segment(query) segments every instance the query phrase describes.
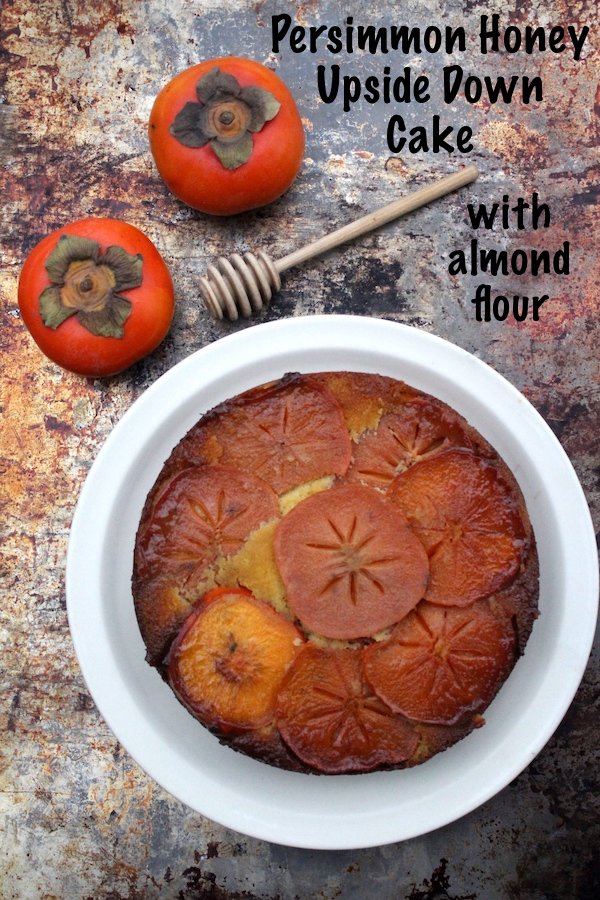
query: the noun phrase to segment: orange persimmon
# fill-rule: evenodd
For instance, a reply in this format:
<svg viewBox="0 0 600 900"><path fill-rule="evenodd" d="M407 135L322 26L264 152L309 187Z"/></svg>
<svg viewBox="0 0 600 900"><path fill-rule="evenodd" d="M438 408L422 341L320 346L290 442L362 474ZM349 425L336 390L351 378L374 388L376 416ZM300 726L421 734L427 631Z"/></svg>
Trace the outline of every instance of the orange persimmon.
<svg viewBox="0 0 600 900"><path fill-rule="evenodd" d="M23 321L43 353L64 369L89 377L110 376L124 370L156 348L165 337L170 327L174 310L174 292L169 270L153 243L139 229L123 221L107 218L90 218L76 221L53 232L40 241L29 254L22 268L18 290L18 301Z"/></svg>
<svg viewBox="0 0 600 900"><path fill-rule="evenodd" d="M294 98L285 84L272 70L251 60L235 57L226 57L204 61L178 74L160 91L154 103L149 120L150 147L159 173L170 191L187 205L212 215L231 215L266 205L276 199L292 184L300 168L304 152L304 130Z"/></svg>

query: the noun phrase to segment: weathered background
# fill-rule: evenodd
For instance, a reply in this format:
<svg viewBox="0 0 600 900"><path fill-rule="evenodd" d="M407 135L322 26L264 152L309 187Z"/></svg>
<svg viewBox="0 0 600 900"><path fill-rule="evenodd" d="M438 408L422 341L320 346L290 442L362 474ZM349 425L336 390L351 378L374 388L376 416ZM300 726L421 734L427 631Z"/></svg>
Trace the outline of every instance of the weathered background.
<svg viewBox="0 0 600 900"><path fill-rule="evenodd" d="M207 821L167 795L134 764L98 715L75 661L65 611L64 570L69 527L77 496L98 449L123 412L163 372L194 350L258 319L238 324L212 322L198 301L197 278L217 255L264 246L278 256L456 167L456 154L389 154L384 133L391 107L359 103L348 113L317 100L317 62L343 62L342 72L365 75L410 64L438 86L444 55L339 58L271 51L270 16L286 11L302 24L341 24L350 12L356 24L463 25L473 37L460 60L465 70L486 74L542 74L544 102L468 105L462 98L445 108L437 91L428 106L403 110L409 126L428 123L435 112L449 123L473 125L475 150L466 158L483 172L477 184L354 245L288 273L282 292L262 319L327 312L374 315L406 323L449 339L493 365L530 399L557 434L578 472L597 524L600 517L598 317L600 313L599 240L600 19L595 0L515 0L485 4L476 0L411 0L393 7L381 0L308 2L229 0L5 0L2 4L2 88L0 128L2 231L2 552L0 750L0 897L117 900L144 898L291 900L376 897L380 900L594 900L600 896L598 648L593 654L580 690L556 735L529 768L499 795L462 820L416 840L364 851L310 852L259 842ZM147 144L146 123L155 95L170 76L205 57L244 54L274 67L293 90L306 126L306 161L293 189L267 209L224 221L207 218L173 199L157 175ZM20 320L17 304L18 272L28 252L43 235L75 218L102 215L124 218L152 237L172 270L178 308L170 335L155 353L118 377L96 382L64 373L42 356ZM472 239L465 205L529 197L535 189L552 210L551 228L536 231L494 228L486 242L498 248L571 245L571 275L493 280L498 293L550 294L538 321L476 323L470 299L480 278L448 275L448 254ZM579 63L571 53L479 56L476 36L481 13L502 13L502 24L592 27Z"/></svg>

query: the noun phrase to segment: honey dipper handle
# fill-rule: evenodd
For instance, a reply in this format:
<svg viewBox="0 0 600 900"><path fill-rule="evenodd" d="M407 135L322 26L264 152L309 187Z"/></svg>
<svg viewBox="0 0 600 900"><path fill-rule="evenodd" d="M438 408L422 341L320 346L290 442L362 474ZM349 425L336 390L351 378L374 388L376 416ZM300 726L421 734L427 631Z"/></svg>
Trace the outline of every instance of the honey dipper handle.
<svg viewBox="0 0 600 900"><path fill-rule="evenodd" d="M476 166L468 166L432 184L426 186L342 227L274 262L276 270L280 273L307 260L324 253L343 243L359 237L405 214L413 211L475 180L479 174Z"/></svg>

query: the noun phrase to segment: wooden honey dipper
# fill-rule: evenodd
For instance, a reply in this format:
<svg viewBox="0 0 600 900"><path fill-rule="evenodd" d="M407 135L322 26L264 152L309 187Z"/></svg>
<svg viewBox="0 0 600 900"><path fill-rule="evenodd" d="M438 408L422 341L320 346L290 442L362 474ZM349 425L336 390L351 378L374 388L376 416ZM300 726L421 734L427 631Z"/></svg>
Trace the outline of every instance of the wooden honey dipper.
<svg viewBox="0 0 600 900"><path fill-rule="evenodd" d="M215 318L222 319L225 315L235 321L240 313L246 318L261 310L281 286L280 274L290 268L369 232L403 215L413 211L475 180L479 174L476 166L468 166L356 220L274 262L265 251L257 251L255 255L248 252L243 257L234 253L228 258L220 257L215 265L208 266L207 276L200 278L200 286L206 307Z"/></svg>

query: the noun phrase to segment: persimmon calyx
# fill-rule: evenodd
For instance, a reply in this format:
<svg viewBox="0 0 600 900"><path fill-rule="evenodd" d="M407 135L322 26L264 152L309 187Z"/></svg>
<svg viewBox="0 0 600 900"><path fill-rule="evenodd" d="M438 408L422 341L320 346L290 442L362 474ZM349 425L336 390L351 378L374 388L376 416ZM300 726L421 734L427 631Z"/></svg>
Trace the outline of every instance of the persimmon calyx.
<svg viewBox="0 0 600 900"><path fill-rule="evenodd" d="M120 291L129 290L142 285L142 254L133 255L116 245L109 246L103 254L100 245L94 240L73 235L63 235L46 261L45 267L52 284L43 290L39 298L39 305L42 322L49 328L55 329L69 317L76 314L80 324L94 335L121 338L124 334L123 325L131 313L132 305L130 300L120 295Z"/></svg>
<svg viewBox="0 0 600 900"><path fill-rule="evenodd" d="M196 86L198 102L190 101L179 111L169 131L181 144L193 148L199 148L209 144L225 168L231 170L238 168L250 158L253 148L251 133L259 132L265 124L276 116L282 104L268 91L253 84L242 88L235 77L222 71L216 66L199 80Z"/></svg>

